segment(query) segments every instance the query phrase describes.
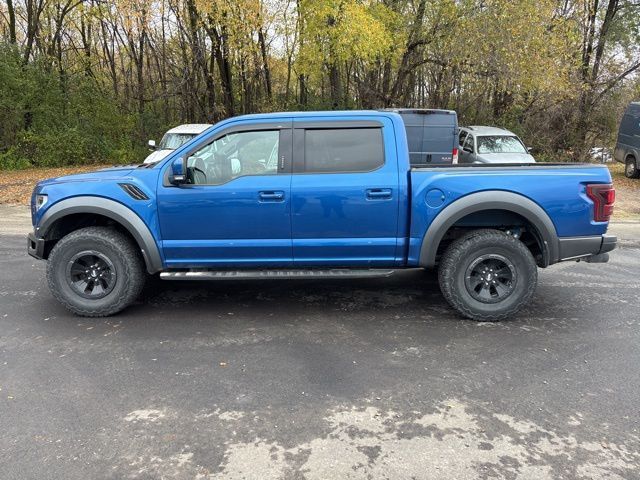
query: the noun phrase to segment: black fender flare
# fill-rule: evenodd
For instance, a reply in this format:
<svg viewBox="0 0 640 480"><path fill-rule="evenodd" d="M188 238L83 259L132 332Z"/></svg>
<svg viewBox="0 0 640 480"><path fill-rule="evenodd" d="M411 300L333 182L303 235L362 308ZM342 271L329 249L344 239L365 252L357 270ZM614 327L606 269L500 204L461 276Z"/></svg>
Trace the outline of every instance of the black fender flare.
<svg viewBox="0 0 640 480"><path fill-rule="evenodd" d="M546 212L537 204L531 200L519 194L503 191L484 191L468 195L457 200L445 207L435 218L429 226L423 238L420 252L419 265L423 267L435 267L437 248L448 229L461 219L469 214L485 210L506 210L519 214L535 227L540 237L543 249L543 257L542 266L546 266L557 262L559 257L559 242L555 226Z"/></svg>
<svg viewBox="0 0 640 480"><path fill-rule="evenodd" d="M158 247L150 230L140 217L132 210L120 203L106 198L93 196L79 196L63 200L52 205L44 214L35 230L36 237L44 238L51 227L58 220L68 215L82 213L97 214L109 218L123 226L135 239L141 251L148 273L153 274L163 269L162 261Z"/></svg>

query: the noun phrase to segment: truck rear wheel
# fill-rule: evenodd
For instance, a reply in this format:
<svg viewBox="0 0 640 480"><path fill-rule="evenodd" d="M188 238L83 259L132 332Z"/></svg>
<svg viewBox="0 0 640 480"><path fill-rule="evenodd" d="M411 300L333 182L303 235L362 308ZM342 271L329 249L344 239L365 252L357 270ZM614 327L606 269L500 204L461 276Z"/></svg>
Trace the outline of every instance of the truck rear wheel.
<svg viewBox="0 0 640 480"><path fill-rule="evenodd" d="M483 229L470 232L451 244L444 253L439 266L439 284L444 297L452 307L465 317L480 321L497 321L509 318L531 299L537 284L537 266L532 254L522 242L510 235L498 230Z"/></svg>
<svg viewBox="0 0 640 480"><path fill-rule="evenodd" d="M636 159L633 157L629 157L626 159L625 170L625 176L628 178L640 178L640 169L638 169L636 163Z"/></svg>
<svg viewBox="0 0 640 480"><path fill-rule="evenodd" d="M99 317L115 314L130 305L138 296L144 285L145 277L144 266L137 249L126 235L116 230L106 227L88 227L74 231L57 242L49 257L46 270L49 287L54 297L75 314L90 317Z"/></svg>

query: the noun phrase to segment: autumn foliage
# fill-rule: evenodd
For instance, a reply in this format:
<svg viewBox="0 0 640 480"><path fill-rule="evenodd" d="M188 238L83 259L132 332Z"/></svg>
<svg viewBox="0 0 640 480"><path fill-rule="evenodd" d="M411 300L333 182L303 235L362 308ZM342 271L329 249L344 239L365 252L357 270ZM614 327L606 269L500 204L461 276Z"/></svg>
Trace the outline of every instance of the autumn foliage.
<svg viewBox="0 0 640 480"><path fill-rule="evenodd" d="M538 159L585 159L590 146L612 147L619 118L628 101L640 98L640 4L631 0L155 0L3 0L0 13L0 168L74 165L109 162L136 162L144 158L146 138L158 138L166 128L185 122L214 122L236 114L280 110L425 107L456 109L463 124L493 124L513 129L538 151Z"/></svg>

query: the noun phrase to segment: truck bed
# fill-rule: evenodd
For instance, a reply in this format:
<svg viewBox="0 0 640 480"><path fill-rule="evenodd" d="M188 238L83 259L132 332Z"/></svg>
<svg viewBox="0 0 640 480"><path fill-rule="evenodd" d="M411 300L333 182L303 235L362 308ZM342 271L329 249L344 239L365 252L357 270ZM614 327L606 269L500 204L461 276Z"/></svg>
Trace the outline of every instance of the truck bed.
<svg viewBox="0 0 640 480"><path fill-rule="evenodd" d="M485 192L489 200L499 197L499 191L516 199L519 204L533 204L539 207L552 226L553 233L559 238L598 236L606 233L608 222L593 222L593 202L586 196L586 184L611 182L610 174L606 166L598 165L555 163L540 163L536 164L506 164L484 165L476 164L423 167L410 168L409 183L411 187L411 204L408 264L418 263L425 233L440 216L452 216L447 208L464 197Z"/></svg>

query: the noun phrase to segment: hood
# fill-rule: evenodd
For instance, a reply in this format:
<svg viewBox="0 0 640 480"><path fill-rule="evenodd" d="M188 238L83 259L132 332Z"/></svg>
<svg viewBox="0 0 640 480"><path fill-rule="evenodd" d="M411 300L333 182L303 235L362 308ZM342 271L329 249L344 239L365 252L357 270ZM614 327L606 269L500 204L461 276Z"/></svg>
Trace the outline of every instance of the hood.
<svg viewBox="0 0 640 480"><path fill-rule="evenodd" d="M477 154L476 160L481 163L535 163L534 157L527 153L488 153L486 154Z"/></svg>
<svg viewBox="0 0 640 480"><path fill-rule="evenodd" d="M101 181L104 180L117 180L127 176L137 166L128 165L126 166L116 166L85 173L68 175L46 179L39 182L36 186L43 186L62 183L75 182Z"/></svg>
<svg viewBox="0 0 640 480"><path fill-rule="evenodd" d="M174 151L173 149L162 149L154 151L146 157L143 163L147 164L157 162L163 159L168 155Z"/></svg>

